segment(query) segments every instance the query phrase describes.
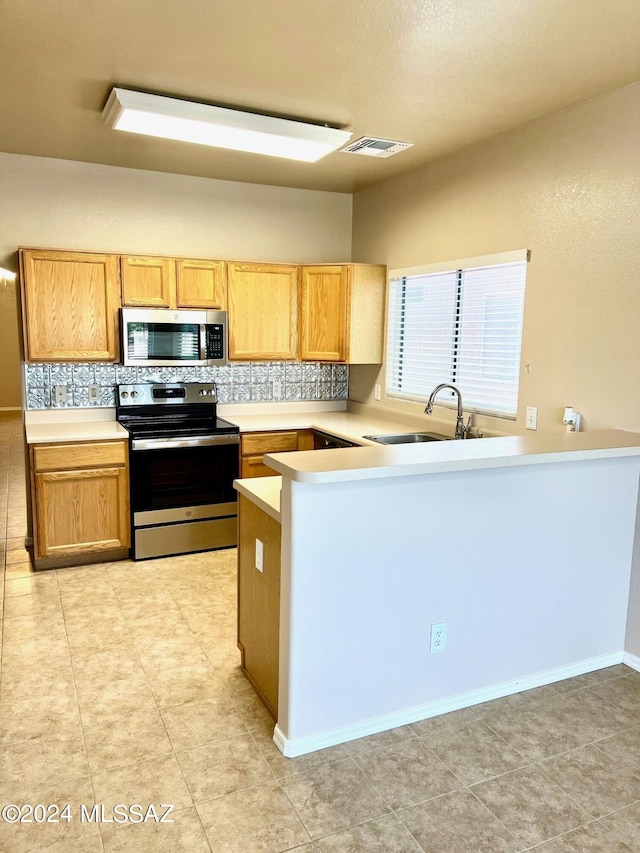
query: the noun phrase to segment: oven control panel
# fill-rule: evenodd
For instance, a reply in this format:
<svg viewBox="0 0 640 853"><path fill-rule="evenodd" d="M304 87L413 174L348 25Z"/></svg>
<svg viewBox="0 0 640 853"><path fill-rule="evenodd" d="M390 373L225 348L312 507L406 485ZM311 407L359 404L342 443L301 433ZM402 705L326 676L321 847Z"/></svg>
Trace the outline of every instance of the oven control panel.
<svg viewBox="0 0 640 853"><path fill-rule="evenodd" d="M194 403L213 403L217 402L217 396L215 383L157 383L153 384L133 384L117 385L117 407L171 404L176 405Z"/></svg>
<svg viewBox="0 0 640 853"><path fill-rule="evenodd" d="M184 399L186 396L186 390L184 387L162 386L152 386L152 396L154 400L167 399Z"/></svg>

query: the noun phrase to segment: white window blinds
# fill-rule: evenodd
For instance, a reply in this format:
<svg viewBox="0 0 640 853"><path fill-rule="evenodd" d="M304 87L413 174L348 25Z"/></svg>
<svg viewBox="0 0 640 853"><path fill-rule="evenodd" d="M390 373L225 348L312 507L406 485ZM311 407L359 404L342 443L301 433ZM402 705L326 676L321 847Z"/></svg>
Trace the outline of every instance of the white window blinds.
<svg viewBox="0 0 640 853"><path fill-rule="evenodd" d="M526 272L526 253L522 252L523 259L504 263L478 264L449 270L421 273L414 269L391 274L387 366L387 392L389 396L426 402L432 389L441 382L454 384L461 392L465 409L514 419L517 411ZM442 392L437 401L446 404L448 399L453 403L453 394Z"/></svg>

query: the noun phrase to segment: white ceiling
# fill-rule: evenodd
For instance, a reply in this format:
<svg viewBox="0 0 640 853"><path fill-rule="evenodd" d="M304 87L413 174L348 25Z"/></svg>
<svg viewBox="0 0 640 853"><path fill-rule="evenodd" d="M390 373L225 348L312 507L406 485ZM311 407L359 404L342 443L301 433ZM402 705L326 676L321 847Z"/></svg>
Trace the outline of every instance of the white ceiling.
<svg viewBox="0 0 640 853"><path fill-rule="evenodd" d="M0 0L0 151L276 185L351 192L409 170L468 145L640 79L640 0L302 0ZM105 127L100 114L113 85L223 105L339 125L359 136L372 135L416 143L414 147L387 160L335 153L312 165L114 132Z"/></svg>

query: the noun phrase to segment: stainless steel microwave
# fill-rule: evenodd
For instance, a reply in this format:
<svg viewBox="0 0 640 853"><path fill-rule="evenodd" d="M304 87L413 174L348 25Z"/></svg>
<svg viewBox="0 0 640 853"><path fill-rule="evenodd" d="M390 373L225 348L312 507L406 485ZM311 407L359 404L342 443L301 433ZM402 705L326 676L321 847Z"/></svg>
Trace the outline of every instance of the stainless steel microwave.
<svg viewBox="0 0 640 853"><path fill-rule="evenodd" d="M131 366L215 366L227 363L227 315L225 311L122 308L121 323L123 364Z"/></svg>

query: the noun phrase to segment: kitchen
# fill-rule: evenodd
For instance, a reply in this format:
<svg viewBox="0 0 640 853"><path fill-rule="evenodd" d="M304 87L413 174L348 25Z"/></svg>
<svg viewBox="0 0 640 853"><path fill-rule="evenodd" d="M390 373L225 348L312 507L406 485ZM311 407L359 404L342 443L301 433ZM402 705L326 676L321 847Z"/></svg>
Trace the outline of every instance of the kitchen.
<svg viewBox="0 0 640 853"><path fill-rule="evenodd" d="M538 406L540 432L562 433L562 409L570 403L583 413L585 432L597 429L640 430L637 396L633 392L638 361L638 291L634 280L638 266L635 143L638 136L638 85L621 85L592 99L477 144L416 171L354 193L223 181L31 156L33 148L20 152L9 146L0 158L1 184L12 203L2 210L2 265L17 271L15 251L20 245L194 257L246 258L274 262L316 263L339 260L387 264L388 269L527 246L531 251L522 362L530 367L521 378L521 404L514 432L524 433L524 405ZM427 421L420 408L387 400L375 401L375 385L385 381L380 367L357 366L349 368L349 397L352 403L368 404ZM15 318L6 285L2 316ZM21 388L1 404L20 407ZM487 430L501 431L497 423L479 419Z"/></svg>

